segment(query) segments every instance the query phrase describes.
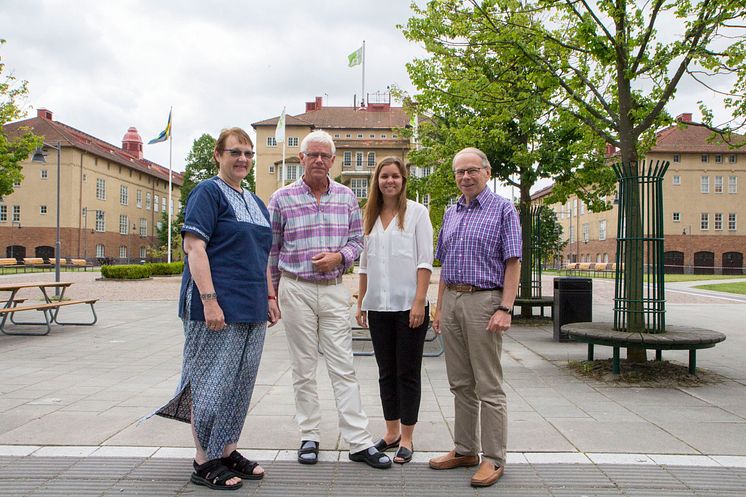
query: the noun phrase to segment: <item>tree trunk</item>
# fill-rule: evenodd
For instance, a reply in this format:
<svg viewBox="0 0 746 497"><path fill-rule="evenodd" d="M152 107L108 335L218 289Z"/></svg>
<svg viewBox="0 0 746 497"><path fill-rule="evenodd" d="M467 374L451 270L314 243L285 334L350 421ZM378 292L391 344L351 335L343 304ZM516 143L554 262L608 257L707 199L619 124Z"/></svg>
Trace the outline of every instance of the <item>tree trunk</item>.
<svg viewBox="0 0 746 497"><path fill-rule="evenodd" d="M532 277L534 260L533 233L533 226L531 212L531 205L530 186L525 186L526 181L521 177L520 188L520 195L519 212L522 234L522 260L520 278L520 288L519 297L523 299L530 299L532 295L532 290L533 284ZM532 318L532 305L521 305L521 318Z"/></svg>

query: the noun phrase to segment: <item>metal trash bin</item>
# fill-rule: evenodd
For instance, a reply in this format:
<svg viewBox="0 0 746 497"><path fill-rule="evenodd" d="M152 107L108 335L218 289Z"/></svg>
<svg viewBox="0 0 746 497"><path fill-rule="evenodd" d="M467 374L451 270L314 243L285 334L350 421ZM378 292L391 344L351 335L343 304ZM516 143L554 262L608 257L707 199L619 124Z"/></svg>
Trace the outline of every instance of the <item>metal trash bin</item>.
<svg viewBox="0 0 746 497"><path fill-rule="evenodd" d="M562 325L570 323L592 321L592 278L558 277L554 279L553 324L553 339L560 342L573 340L566 334L561 332Z"/></svg>

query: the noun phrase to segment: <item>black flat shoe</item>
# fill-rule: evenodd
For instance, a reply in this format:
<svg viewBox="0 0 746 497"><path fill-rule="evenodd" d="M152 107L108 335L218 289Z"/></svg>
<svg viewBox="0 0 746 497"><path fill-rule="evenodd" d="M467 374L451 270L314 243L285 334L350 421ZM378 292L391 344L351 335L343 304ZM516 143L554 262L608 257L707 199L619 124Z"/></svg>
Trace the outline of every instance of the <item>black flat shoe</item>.
<svg viewBox="0 0 746 497"><path fill-rule="evenodd" d="M372 446L367 449L354 453L349 453L349 460L357 462L364 462L370 466L377 469L385 469L390 468L392 464L390 458L382 452L378 451L375 446Z"/></svg>
<svg viewBox="0 0 746 497"><path fill-rule="evenodd" d="M400 435L396 440L389 444L385 443L385 438L382 438L375 443L374 446L379 452L385 452L391 449L398 447L401 439Z"/></svg>
<svg viewBox="0 0 746 497"><path fill-rule="evenodd" d="M318 463L319 446L319 442L306 440L301 442L301 445L297 453L298 454L297 459L300 464L312 465ZM308 454L312 454L314 457L301 457Z"/></svg>
<svg viewBox="0 0 746 497"><path fill-rule="evenodd" d="M400 446L397 451L394 457L393 462L399 464L405 464L411 461L414 451L413 449L411 450L404 446Z"/></svg>

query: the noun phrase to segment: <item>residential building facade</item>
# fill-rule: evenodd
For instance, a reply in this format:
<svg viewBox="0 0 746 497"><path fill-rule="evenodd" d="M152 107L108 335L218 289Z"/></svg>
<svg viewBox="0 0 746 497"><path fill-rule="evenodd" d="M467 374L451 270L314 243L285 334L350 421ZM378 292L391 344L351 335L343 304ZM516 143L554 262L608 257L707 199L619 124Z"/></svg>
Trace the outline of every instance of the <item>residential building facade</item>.
<svg viewBox="0 0 746 497"><path fill-rule="evenodd" d="M333 137L336 147L336 158L329 175L351 188L358 198L366 198L372 172L379 161L386 156L395 156L405 161L412 144L409 138L403 137L399 131L410 123L410 119L401 107L392 107L390 102L370 102L364 107L325 107L321 97L316 97L313 102L306 102L304 113L293 116L287 114L285 124L285 166L283 171L283 144L276 142L275 133L279 116L251 124L256 132L256 194L267 203L272 193L284 184L297 180L303 173L299 159L300 143L307 134L318 129L323 129Z"/></svg>
<svg viewBox="0 0 746 497"><path fill-rule="evenodd" d="M677 119L680 123L658 132L656 144L648 153L645 159L651 161L669 161L670 165L664 177L663 184L665 266L668 273L703 273L745 274L743 262L746 246L746 150L732 148L721 140L711 140L712 132L697 123L693 123L691 114L681 114ZM564 205L554 204L550 206L555 212L568 241L560 263L573 262L615 262L618 214L618 206L614 198L608 199L613 206L611 210L598 213L590 212L579 198L572 197ZM533 195L534 202L543 203L543 199L551 191L550 187Z"/></svg>
<svg viewBox="0 0 746 497"><path fill-rule="evenodd" d="M51 111L39 108L36 117L8 124L3 130L9 135L27 129L44 138L46 163L34 162L31 157L22 163L24 180L13 187L15 192L0 199L0 248L4 256L17 258L32 257L54 258L56 235L57 145L60 149L60 227L61 257L84 258L101 262L130 262L150 259L162 214L170 207L175 216L180 208L180 187L184 179L180 173L172 173L172 203L168 205L169 169L144 159L142 140L135 127L130 127L124 135L121 148L55 120Z"/></svg>

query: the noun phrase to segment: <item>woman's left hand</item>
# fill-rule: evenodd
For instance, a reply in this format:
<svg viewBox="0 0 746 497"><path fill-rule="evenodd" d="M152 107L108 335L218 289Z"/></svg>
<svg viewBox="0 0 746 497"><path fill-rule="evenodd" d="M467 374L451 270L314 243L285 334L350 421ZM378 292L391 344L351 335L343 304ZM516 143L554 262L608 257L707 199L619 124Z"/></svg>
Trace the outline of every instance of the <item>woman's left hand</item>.
<svg viewBox="0 0 746 497"><path fill-rule="evenodd" d="M412 306L409 316L409 328L417 328L423 323L425 314L425 302L417 302L415 301Z"/></svg>
<svg viewBox="0 0 746 497"><path fill-rule="evenodd" d="M278 303L276 299L269 301L269 306L268 317L269 327L274 326L281 318L281 312Z"/></svg>

